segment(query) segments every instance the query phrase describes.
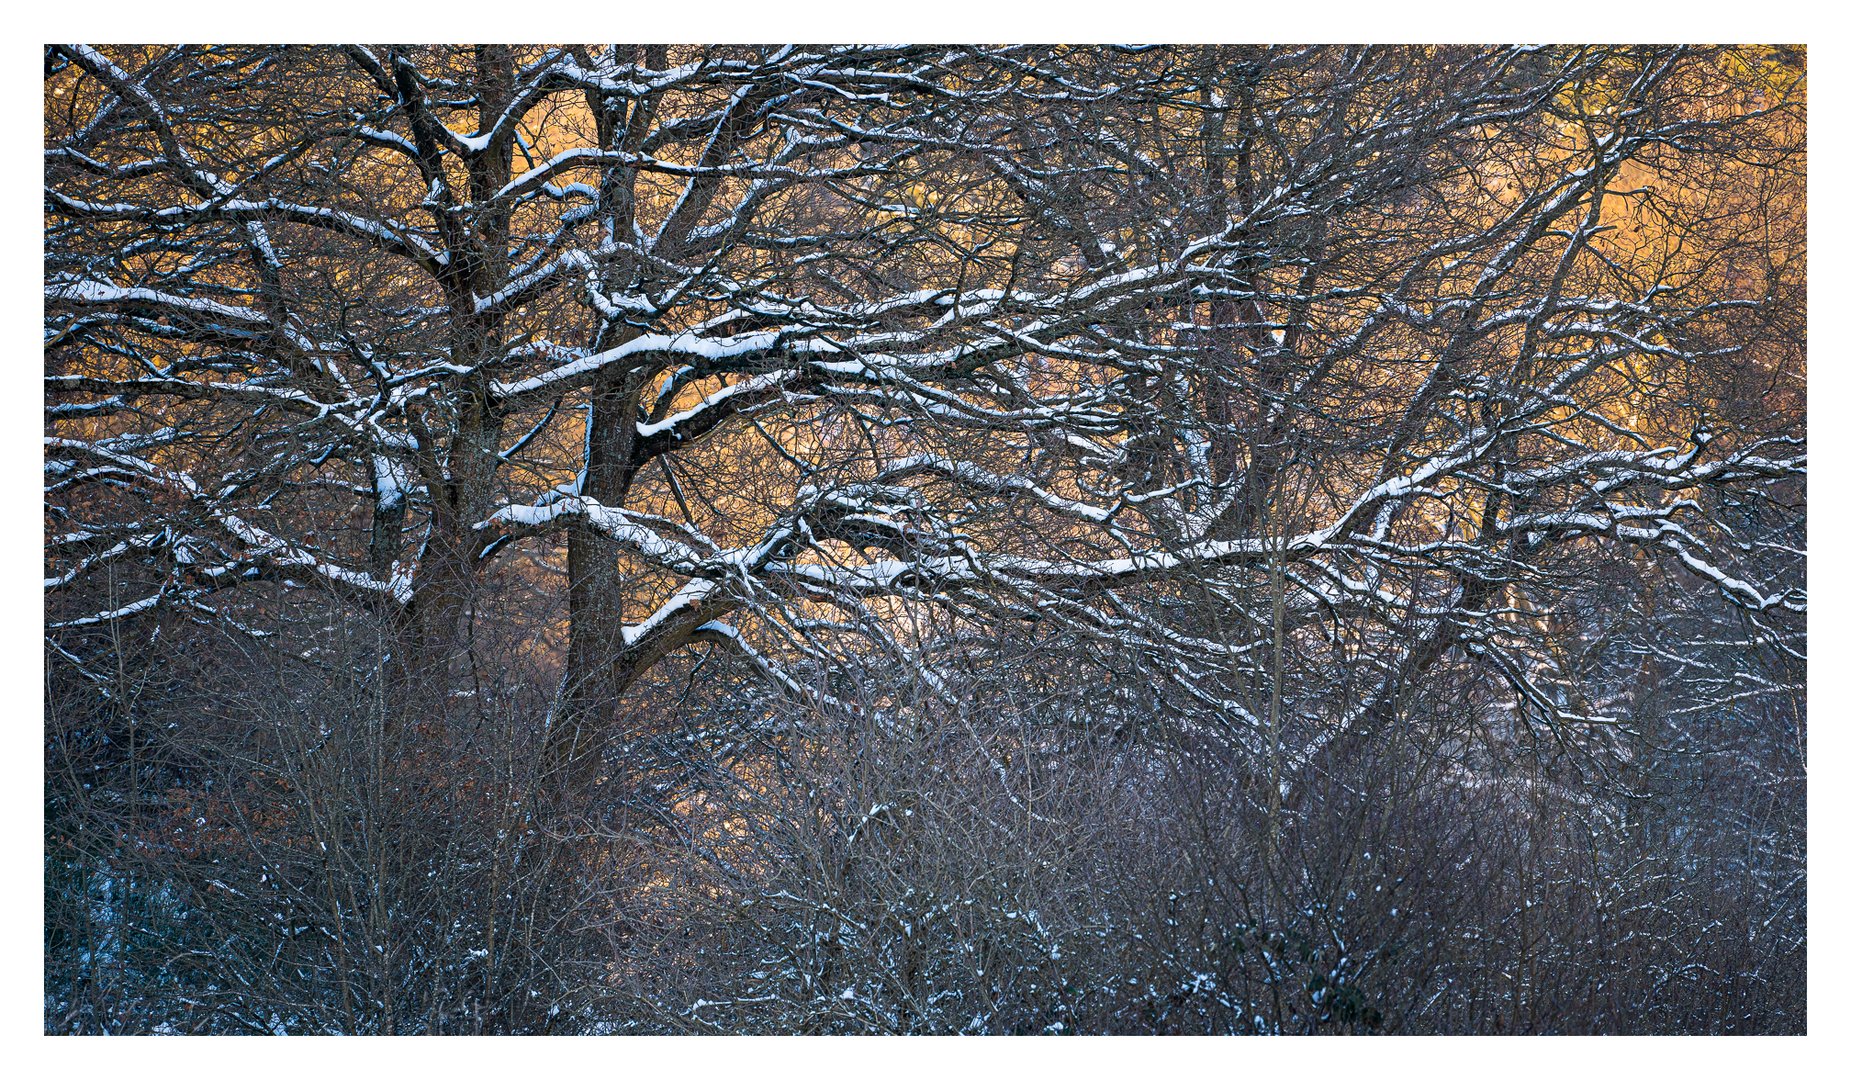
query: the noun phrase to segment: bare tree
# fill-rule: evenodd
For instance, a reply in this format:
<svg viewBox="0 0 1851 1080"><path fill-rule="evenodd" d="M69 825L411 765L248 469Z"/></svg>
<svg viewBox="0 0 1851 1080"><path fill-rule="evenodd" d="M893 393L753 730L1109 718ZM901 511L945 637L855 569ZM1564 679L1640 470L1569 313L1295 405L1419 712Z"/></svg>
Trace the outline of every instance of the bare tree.
<svg viewBox="0 0 1851 1080"><path fill-rule="evenodd" d="M1406 859L1451 859L1484 838L1448 823L1484 812L1529 827L1666 776L1648 757L1727 745L1751 722L1782 750L1778 784L1796 784L1803 696L1803 61L1779 50L1669 47L54 47L46 53L47 620L57 700L80 702L54 757L111 723L137 731L131 652L197 703L208 684L265 686L265 705L211 707L213 748L270 731L278 741L225 758L290 781L284 847L337 825L307 792L374 791L369 818L397 823L365 859L520 808L495 834L358 874L404 896L371 914L368 1010L337 1012L305 989L283 1024L384 1031L543 1024L513 989L560 997L554 974L401 1008L382 987L437 986L393 950L448 919L451 952L460 915L426 896L490 865L552 866L515 921L575 911L576 940L638 950L649 931L612 891L580 888L620 864L668 874L654 848L701 816L760 838L752 860L698 843L700 889L736 899L788 850L834 893L779 888L805 905L884 905L1021 840L1012 824L949 850L948 818L923 814L882 880L825 871L881 833L887 786L945 792L997 819L1044 781L1069 817L1143 814L1133 837L1051 834L1042 861L1092 888L1195 830L1198 917L1272 967L1186 962L1234 995L1210 1010L1032 1009L995 1028L1484 1026L1484 1013L1366 1000L1334 919L1329 891L1358 879L1343 820L1418 829ZM870 1010L803 1011L810 1026L961 1030L931 1002L940 968L900 965ZM1568 841L1528 834L1505 849L1523 875L1445 909L1532 899L1532 874L1600 875L1546 855ZM1755 827L1765 902L1793 904L1797 833ZM251 981L325 988L358 963L342 950L267 968ZM1542 1031L1586 1003L1543 1004L1525 988L1498 1023ZM749 795L795 767L791 802L760 820ZM1032 707L1001 703L1013 678L1072 684ZM812 780L867 753L880 765L844 788ZM158 632L201 643L183 666L159 657ZM281 719L323 716L327 751ZM1066 761L1060 782L1015 777L1041 760ZM323 896L316 927L359 917ZM471 912L497 943L509 913ZM734 702L696 693L721 669ZM1797 787L1767 796L1784 822ZM972 981L957 1000L1010 994Z"/></svg>

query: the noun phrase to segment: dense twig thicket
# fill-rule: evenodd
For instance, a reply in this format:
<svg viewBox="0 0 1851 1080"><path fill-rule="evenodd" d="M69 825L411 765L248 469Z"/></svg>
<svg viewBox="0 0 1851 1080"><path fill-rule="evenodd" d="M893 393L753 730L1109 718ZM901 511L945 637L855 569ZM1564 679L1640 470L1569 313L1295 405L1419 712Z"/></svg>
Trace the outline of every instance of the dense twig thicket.
<svg viewBox="0 0 1851 1080"><path fill-rule="evenodd" d="M1763 47L53 47L45 53L46 1030L64 1032L1785 1032L1805 1029L1804 54Z"/></svg>

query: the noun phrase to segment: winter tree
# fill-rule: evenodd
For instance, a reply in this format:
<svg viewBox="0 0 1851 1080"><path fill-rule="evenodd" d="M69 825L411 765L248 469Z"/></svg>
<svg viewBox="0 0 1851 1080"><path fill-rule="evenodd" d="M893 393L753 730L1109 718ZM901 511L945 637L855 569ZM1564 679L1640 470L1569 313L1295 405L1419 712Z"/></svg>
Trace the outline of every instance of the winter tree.
<svg viewBox="0 0 1851 1080"><path fill-rule="evenodd" d="M225 957L193 956L203 1010L251 1027L356 1030L570 1029L618 956L642 956L652 888L748 900L781 860L812 872L750 918L761 945L842 903L897 910L926 879L943 894L1021 837L975 825L961 856L946 846L960 816L924 810L879 887L829 871L893 815L865 793L954 791L971 818L1077 824L1102 813L1146 815L1148 828L1063 846L1067 877L1096 892L1116 866L1139 903L1171 887L1152 858L1184 786L1242 831L1202 837L1202 880L1238 849L1256 955L1285 952L1265 927L1335 917L1306 899L1354 823L1402 805L1430 860L1492 850L1455 827L1523 800L1526 829L1573 806L1595 851L1664 859L1679 830L1621 812L1693 754L1740 753L1779 782L1742 793L1744 815L1803 822L1804 591L1804 60L1780 50L1666 47L70 47L47 49L45 235L48 803L89 753L151 866L264 851L236 881L201 869L141 888L190 919L240 911ZM644 994L687 1026L777 1024L813 1030L974 1030L1294 1030L1346 1024L1489 1030L1486 1007L1400 985L1385 1005L1348 969L1307 973L1296 1005L1270 974L1206 1012L1025 1006L1053 977L994 983L916 965L898 982L790 978L769 1021ZM1555 1031L1617 1004L1547 1004L1529 929L1498 1023ZM1776 905L1803 889L1803 834L1751 827L1755 882ZM1526 889L1583 849L1533 833L1503 849ZM596 937L566 979L538 939L567 923ZM1057 935L996 894L984 902L1044 957ZM237 776L300 813L243 820ZM623 864L635 884L588 900L570 890ZM302 831L355 846L346 866L303 853ZM1096 993L1145 962L1121 955L1087 977ZM653 938L652 974L699 964ZM236 952L273 994L230 990ZM1080 785L1074 739L1107 754ZM802 767L786 804L773 773Z"/></svg>

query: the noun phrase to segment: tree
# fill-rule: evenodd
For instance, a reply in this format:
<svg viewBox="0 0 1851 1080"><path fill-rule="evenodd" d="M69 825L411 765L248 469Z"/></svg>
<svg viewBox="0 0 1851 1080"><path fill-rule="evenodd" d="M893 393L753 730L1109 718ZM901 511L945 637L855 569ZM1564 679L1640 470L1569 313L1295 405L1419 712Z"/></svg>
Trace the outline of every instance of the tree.
<svg viewBox="0 0 1851 1080"><path fill-rule="evenodd" d="M650 774L651 750L677 730L657 688L715 649L803 708L864 723L894 708L968 710L986 664L1021 669L1024 640L1054 650L1124 707L1053 710L1039 724L1115 723L1157 752L1243 763L1271 867L1348 760L1457 711L1556 745L1582 768L1618 771L1650 663L1721 664L1738 638L1791 658L1803 642L1803 302L1802 91L1791 59L1767 50L1665 48L445 47L57 47L47 51L48 634L67 678L103 687L122 625L195 623L372 688L395 770L440 746L441 774L467 759L486 684L507 684L498 642L559 680L538 724L529 801L547 831L596 804L672 821L682 789ZM372 655L316 646L314 625L353 622L380 636ZM901 672L872 697L843 676L873 656ZM1789 669L1761 680L1771 700L1804 693ZM1283 878L1254 901L1269 919L1288 909ZM287 620L308 595L331 603L299 632ZM1611 608L1592 585L1648 606Z"/></svg>

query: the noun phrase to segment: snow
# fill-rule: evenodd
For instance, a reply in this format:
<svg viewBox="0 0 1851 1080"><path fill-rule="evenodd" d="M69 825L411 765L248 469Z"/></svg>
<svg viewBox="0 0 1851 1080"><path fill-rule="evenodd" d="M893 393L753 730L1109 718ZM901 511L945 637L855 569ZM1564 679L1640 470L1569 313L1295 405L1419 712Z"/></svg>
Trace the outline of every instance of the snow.
<svg viewBox="0 0 1851 1080"><path fill-rule="evenodd" d="M402 507L407 496L411 490L411 481L402 463L385 455L375 455L373 459L374 484L378 510L382 512L394 511Z"/></svg>
<svg viewBox="0 0 1851 1080"><path fill-rule="evenodd" d="M558 387L566 388L603 369L646 354L662 354L714 362L765 353L777 345L781 338L779 331L766 331L718 338L707 338L691 332L671 334L643 334L615 348L578 359L540 375L510 383L496 383L493 388L494 395L503 400L532 395Z"/></svg>

